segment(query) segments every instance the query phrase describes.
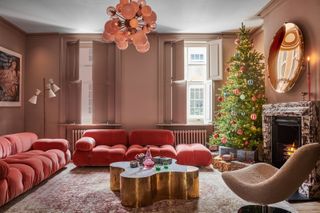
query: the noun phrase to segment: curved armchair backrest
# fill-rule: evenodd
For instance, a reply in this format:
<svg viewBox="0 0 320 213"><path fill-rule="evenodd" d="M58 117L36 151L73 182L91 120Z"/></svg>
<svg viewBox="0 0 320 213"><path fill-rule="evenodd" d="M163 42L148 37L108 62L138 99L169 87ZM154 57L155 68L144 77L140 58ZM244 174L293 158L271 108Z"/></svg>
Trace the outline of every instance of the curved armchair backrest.
<svg viewBox="0 0 320 213"><path fill-rule="evenodd" d="M299 148L273 176L266 181L266 184L270 186L278 192L274 194L274 199L277 200L276 196L281 200L280 198L285 199L295 192L300 185L305 181L312 170L315 166L317 162L320 158L320 143L313 143L311 144L307 144Z"/></svg>

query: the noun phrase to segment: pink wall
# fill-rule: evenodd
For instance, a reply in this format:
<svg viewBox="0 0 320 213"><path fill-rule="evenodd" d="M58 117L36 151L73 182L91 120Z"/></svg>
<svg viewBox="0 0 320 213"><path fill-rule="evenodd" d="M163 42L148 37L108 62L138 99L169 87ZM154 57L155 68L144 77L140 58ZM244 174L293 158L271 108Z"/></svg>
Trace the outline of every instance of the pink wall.
<svg viewBox="0 0 320 213"><path fill-rule="evenodd" d="M320 100L320 29L319 25L320 15L320 4L319 0L307 0L303 1L299 0L287 0L283 1L275 1L275 3L280 3L275 7L262 12L262 16L264 16L264 22L263 26L264 34L264 52L267 59L269 52L269 47L272 41L274 35L284 22L292 22L298 25L302 31L304 37L305 47L305 56L311 56L311 72L312 86L311 90L312 94L312 100ZM308 92L307 79L306 71L302 71L300 77L293 88L287 93L283 94L279 94L273 91L266 74L266 97L268 98L268 102L272 103L283 102L298 101L302 100L301 92Z"/></svg>
<svg viewBox="0 0 320 213"><path fill-rule="evenodd" d="M22 54L22 107L0 107L0 135L5 134L23 131L24 129L24 102L23 104L25 86L24 82L24 78L28 73L25 72L25 67L26 37L25 33L20 30L4 20L0 16L0 46L16 52Z"/></svg>
<svg viewBox="0 0 320 213"><path fill-rule="evenodd" d="M138 53L132 45L126 50L122 52L121 57L122 74L121 83L121 122L124 128L132 129L133 128L155 128L158 118L157 110L158 102L158 82L157 78L158 72L158 55L157 36L153 35L148 37L151 46L149 51L144 54Z"/></svg>
<svg viewBox="0 0 320 213"><path fill-rule="evenodd" d="M45 100L46 98L46 137L57 137L59 130L59 104L61 91L57 92L57 97L49 99L43 88L43 78L46 78L47 83L49 78L52 78L57 85L60 85L60 36L56 34L48 34L46 35L28 35L27 40L27 58L26 69L28 73L25 78L26 89L25 92L25 131L29 131L36 132L39 136L43 137L43 115L43 109L44 94L46 95ZM37 88L43 92L38 97L38 102L35 106L27 101L34 93Z"/></svg>

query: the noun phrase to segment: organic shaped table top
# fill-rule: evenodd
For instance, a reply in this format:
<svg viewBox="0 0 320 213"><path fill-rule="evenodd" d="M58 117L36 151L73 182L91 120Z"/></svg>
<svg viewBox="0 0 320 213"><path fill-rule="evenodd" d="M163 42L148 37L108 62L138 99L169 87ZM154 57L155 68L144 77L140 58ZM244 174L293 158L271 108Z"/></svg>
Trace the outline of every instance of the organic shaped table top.
<svg viewBox="0 0 320 213"><path fill-rule="evenodd" d="M199 197L199 168L192 166L180 165L176 163L176 160L172 160L172 164L168 164L168 170L162 167L160 171L156 171L155 167L148 169L142 167L132 168L130 166L130 162L126 161L122 162L117 162L110 164L110 187L112 191L120 191L120 197L122 205L129 207L138 207L150 205L156 201L167 199L195 199Z"/></svg>
<svg viewBox="0 0 320 213"><path fill-rule="evenodd" d="M130 162L128 161L117 162L110 164L110 167L115 167L120 168L124 170L121 174L121 177L132 178L139 178L148 177L158 173L173 172L193 172L198 171L198 168L193 166L181 165L177 164L175 159L172 159L172 164L168 164L168 169L164 169L162 166L160 171L156 171L156 170L155 166L151 168L147 168L141 167L131 168L130 166Z"/></svg>

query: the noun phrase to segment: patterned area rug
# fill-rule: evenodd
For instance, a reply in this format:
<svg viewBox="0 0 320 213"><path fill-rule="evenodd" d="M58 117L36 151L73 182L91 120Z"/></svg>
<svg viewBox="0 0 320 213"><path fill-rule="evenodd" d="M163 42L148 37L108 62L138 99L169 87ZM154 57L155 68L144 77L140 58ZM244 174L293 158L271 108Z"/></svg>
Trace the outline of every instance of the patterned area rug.
<svg viewBox="0 0 320 213"><path fill-rule="evenodd" d="M71 162L66 169L37 187L17 198L0 209L0 212L6 212L10 213L25 212L39 213L48 212L87 212L110 212L114 213L131 212L197 212L232 213L237 212L238 208L244 205L249 204L235 195L224 183L221 177L221 173L216 171L200 171L200 198L197 200L186 201L182 200L166 200L157 202L150 206L136 209L128 208L123 207L120 202L119 194L112 192L109 188L109 183L110 175L107 167L77 168ZM287 202L276 203L275 206L281 207L291 211L296 212Z"/></svg>

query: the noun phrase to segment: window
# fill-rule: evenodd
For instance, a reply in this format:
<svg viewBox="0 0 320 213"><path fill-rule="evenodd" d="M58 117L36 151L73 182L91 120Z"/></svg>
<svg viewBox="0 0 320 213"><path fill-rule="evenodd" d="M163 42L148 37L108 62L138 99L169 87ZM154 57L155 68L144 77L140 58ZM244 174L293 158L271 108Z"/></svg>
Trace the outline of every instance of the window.
<svg viewBox="0 0 320 213"><path fill-rule="evenodd" d="M201 124L205 123L209 120L211 120L212 98L212 92L211 81L207 81L208 72L209 68L209 64L207 60L208 50L208 45L204 43L197 44L195 43L185 43L185 76L187 83L187 122L194 124Z"/></svg>
<svg viewBox="0 0 320 213"><path fill-rule="evenodd" d="M79 59L79 77L82 83L81 100L81 123L92 123L92 94L93 96L92 89L92 43L90 42L80 42Z"/></svg>

